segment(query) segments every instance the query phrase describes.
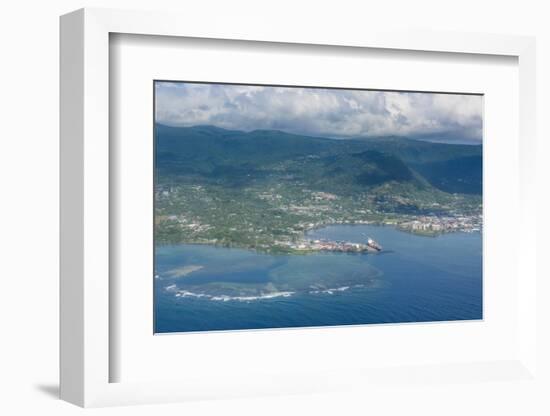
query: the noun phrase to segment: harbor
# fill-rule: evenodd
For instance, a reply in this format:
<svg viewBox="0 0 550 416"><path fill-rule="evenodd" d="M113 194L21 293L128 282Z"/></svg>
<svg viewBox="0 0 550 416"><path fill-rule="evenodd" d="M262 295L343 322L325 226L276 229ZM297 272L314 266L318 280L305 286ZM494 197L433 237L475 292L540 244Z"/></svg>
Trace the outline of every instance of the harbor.
<svg viewBox="0 0 550 416"><path fill-rule="evenodd" d="M337 240L333 241L325 239L308 239L295 243L289 243L289 248L299 251L308 252L317 252L322 251L333 252L356 253L377 253L382 251L382 246L372 238L367 237L364 243Z"/></svg>

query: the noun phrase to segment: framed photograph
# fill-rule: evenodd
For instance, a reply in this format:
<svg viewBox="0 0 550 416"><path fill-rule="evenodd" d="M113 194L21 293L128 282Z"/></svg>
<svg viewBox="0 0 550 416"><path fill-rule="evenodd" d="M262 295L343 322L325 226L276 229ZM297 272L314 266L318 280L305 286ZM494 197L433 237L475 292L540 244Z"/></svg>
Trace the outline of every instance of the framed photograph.
<svg viewBox="0 0 550 416"><path fill-rule="evenodd" d="M154 80L155 128L155 333L462 320L482 319L482 124L483 95L209 83Z"/></svg>
<svg viewBox="0 0 550 416"><path fill-rule="evenodd" d="M61 397L83 407L291 393L375 389L381 384L438 382L536 381L536 273L532 243L536 227L531 181L534 170L534 39L521 37L472 34L379 33L325 35L324 31L281 30L269 25L253 26L236 35L226 23L207 28L189 18L164 14L86 9L61 17Z"/></svg>

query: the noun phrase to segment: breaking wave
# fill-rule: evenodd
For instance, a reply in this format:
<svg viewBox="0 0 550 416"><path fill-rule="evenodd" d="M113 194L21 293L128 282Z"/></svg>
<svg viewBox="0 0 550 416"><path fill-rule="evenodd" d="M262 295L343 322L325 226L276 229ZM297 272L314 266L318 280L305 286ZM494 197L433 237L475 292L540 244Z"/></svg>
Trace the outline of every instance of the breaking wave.
<svg viewBox="0 0 550 416"><path fill-rule="evenodd" d="M174 286L176 285L171 285L164 288L168 291L176 291L175 296L182 298L203 298L208 299L214 301L221 301L225 302L230 301L239 301L243 302L252 301L282 297L288 297L292 296L296 292L286 291L280 291L276 292L264 293L258 295L244 296L216 295L212 295L204 293L197 293L186 290L177 290Z"/></svg>
<svg viewBox="0 0 550 416"><path fill-rule="evenodd" d="M174 293L175 297L182 298L200 298L215 301L219 301L223 302L232 301L248 302L253 301L270 299L283 297L284 299L298 293L294 291L276 291L264 293L260 293L256 295L239 295L217 294L200 293L182 289L178 289L177 285L173 284L165 287L166 291ZM311 290L302 293L332 295L337 293L344 292L350 289L363 287L366 285L354 285L352 286L345 286L330 288L324 288L312 286Z"/></svg>
<svg viewBox="0 0 550 416"><path fill-rule="evenodd" d="M331 295L335 293L336 292L342 292L347 290L350 289L350 286L344 286L335 288L319 289L315 289L308 292L311 294L327 294Z"/></svg>

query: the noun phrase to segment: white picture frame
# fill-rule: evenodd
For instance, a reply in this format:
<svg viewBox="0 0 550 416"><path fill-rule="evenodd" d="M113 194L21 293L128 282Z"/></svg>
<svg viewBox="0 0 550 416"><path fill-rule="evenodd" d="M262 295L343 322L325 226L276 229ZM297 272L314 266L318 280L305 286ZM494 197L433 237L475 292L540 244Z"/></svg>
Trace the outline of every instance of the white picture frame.
<svg viewBox="0 0 550 416"><path fill-rule="evenodd" d="M383 32L363 30L329 34L314 27L307 31L262 23L236 26L222 20L207 26L191 17L171 14L100 9L82 9L61 18L61 362L61 398L83 407L190 400L200 398L232 397L287 393L318 392L337 390L353 384L357 388L382 382L397 382L410 378L410 371L384 367L364 373L343 368L320 378L315 373L298 375L286 372L261 379L231 381L231 377L217 381L192 377L178 381L112 382L110 367L119 358L110 347L110 312L114 307L109 278L113 264L110 254L110 172L113 168L109 145L110 129L109 116L109 36L114 33L136 35L235 40L287 44L316 45L394 50L426 51L444 54L500 55L518 58L519 69L519 183L518 254L518 270L522 271L517 294L518 354L508 360L456 364L451 362L415 370L418 379L431 379L436 374L473 382L480 381L471 375L477 371L499 373L518 380L537 377L536 349L536 251L529 248L536 239L535 194L533 187L535 171L535 40L529 37L459 33Z"/></svg>

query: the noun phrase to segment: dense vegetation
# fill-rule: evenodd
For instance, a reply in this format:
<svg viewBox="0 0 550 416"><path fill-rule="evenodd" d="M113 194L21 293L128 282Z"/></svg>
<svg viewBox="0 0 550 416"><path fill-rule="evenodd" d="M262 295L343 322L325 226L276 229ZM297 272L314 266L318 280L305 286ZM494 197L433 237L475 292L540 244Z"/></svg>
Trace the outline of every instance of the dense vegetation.
<svg viewBox="0 0 550 416"><path fill-rule="evenodd" d="M281 242L293 241L302 236L304 231L318 225L334 222L400 222L419 215L479 215L481 206L482 176L482 146L441 144L399 137L363 138L345 140L302 136L276 131L231 131L209 126L181 128L156 125L156 189L157 239L162 242L205 242L270 250Z"/></svg>

